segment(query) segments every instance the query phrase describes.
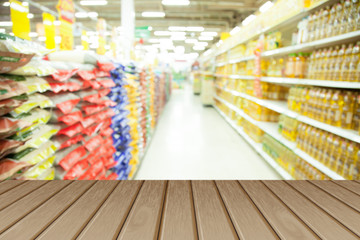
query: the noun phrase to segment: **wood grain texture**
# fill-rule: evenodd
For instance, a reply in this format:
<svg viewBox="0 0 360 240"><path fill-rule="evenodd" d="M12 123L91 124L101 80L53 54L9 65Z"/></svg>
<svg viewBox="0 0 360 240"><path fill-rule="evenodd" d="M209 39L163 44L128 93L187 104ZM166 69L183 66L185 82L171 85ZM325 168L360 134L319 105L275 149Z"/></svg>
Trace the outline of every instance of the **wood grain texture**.
<svg viewBox="0 0 360 240"><path fill-rule="evenodd" d="M132 240L133 239L140 239L144 240L149 239L157 239L160 225L161 214L163 207L163 203L165 191L166 183L165 181L146 181L143 185L137 197L126 221L120 232L118 239Z"/></svg>
<svg viewBox="0 0 360 240"><path fill-rule="evenodd" d="M68 185L71 182L61 181L52 181L40 187L19 200L10 205L6 208L0 211L0 233L1 233L20 219L26 215L34 209L35 209L54 195L59 191Z"/></svg>
<svg viewBox="0 0 360 240"><path fill-rule="evenodd" d="M268 221L277 234L281 239L297 239L301 240L306 239L318 239L317 235L316 235L285 205L270 191L266 187L262 182L258 181L241 181L241 184L244 189L249 195L252 200Z"/></svg>
<svg viewBox="0 0 360 240"><path fill-rule="evenodd" d="M194 204L196 216L199 239L213 240L222 239L238 239L237 233L233 227L232 223L228 214L219 195L216 187L214 181L193 181L192 185L194 200Z"/></svg>
<svg viewBox="0 0 360 240"><path fill-rule="evenodd" d="M189 240L198 239L197 235L196 222L194 211L192 194L190 181L170 181L168 185L167 195L165 199L164 208L162 219L162 223L159 238L164 240L168 239L181 240L185 239Z"/></svg>
<svg viewBox="0 0 360 240"><path fill-rule="evenodd" d="M238 234L241 239L279 239L275 233L259 211L244 191L237 181L216 181L217 186L234 225Z"/></svg>
<svg viewBox="0 0 360 240"><path fill-rule="evenodd" d="M106 199L107 197L117 185L119 183L115 181L98 181L79 199L58 218L43 232L39 235L38 239L74 239L81 231Z"/></svg>
<svg viewBox="0 0 360 240"><path fill-rule="evenodd" d="M47 181L39 181L31 182L33 181L28 181L23 184L8 191L1 195L0 196L0 210L1 210L20 199L41 186L48 183Z"/></svg>
<svg viewBox="0 0 360 240"><path fill-rule="evenodd" d="M4 181L3 180L0 184L0 194L2 194L11 189L21 184L23 184L26 182L24 181L8 180Z"/></svg>
<svg viewBox="0 0 360 240"><path fill-rule="evenodd" d="M78 239L94 240L103 239L103 240L110 239L115 239L118 235L121 228L126 218L142 184L142 181L123 181L118 185L86 227L79 236Z"/></svg>
<svg viewBox="0 0 360 240"><path fill-rule="evenodd" d="M313 184L335 197L341 201L347 204L356 210L360 212L360 196L347 189L340 186L336 184L331 181L323 181L319 180L317 181L311 181L309 182Z"/></svg>
<svg viewBox="0 0 360 240"><path fill-rule="evenodd" d="M360 184L358 182L354 181L332 181L335 183L359 195L360 195Z"/></svg>
<svg viewBox="0 0 360 240"><path fill-rule="evenodd" d="M84 194L96 181L75 181L70 185L57 193L55 196L51 198L45 203L35 210L26 216L14 225L1 235L1 239L7 240L11 240L15 239L20 240L25 240L32 239L39 235L42 232L56 219L72 204Z"/></svg>
<svg viewBox="0 0 360 240"><path fill-rule="evenodd" d="M286 183L282 181L266 181L265 184L268 187L299 217L322 239L336 240L341 239L358 239L355 235L334 219L332 218L321 209L305 197L291 187ZM296 184L302 184L302 181L297 181Z"/></svg>

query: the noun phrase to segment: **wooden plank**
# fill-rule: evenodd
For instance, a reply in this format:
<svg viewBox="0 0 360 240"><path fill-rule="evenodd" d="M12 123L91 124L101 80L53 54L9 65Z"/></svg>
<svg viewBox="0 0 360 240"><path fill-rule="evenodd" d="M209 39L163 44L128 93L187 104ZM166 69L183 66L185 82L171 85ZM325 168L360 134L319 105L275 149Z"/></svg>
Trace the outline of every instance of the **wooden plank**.
<svg viewBox="0 0 360 240"><path fill-rule="evenodd" d="M360 212L360 196L347 189L340 186L336 184L331 181L327 181L320 180L316 181L310 181L310 182L333 196L343 202Z"/></svg>
<svg viewBox="0 0 360 240"><path fill-rule="evenodd" d="M303 194L315 204L320 208L327 212L330 215L348 228L354 233L360 237L360 213L356 211L347 205L332 196L321 190L320 190L315 186L306 181L289 181L287 183L297 190Z"/></svg>
<svg viewBox="0 0 360 240"><path fill-rule="evenodd" d="M184 240L182 239L192 240L197 239L196 219L195 218L193 203L190 181L169 181L168 186L167 193L164 208L162 219L162 223L160 233L160 239L165 239Z"/></svg>
<svg viewBox="0 0 360 240"><path fill-rule="evenodd" d="M0 211L0 233L1 233L23 217L46 201L71 182L59 181L52 181L47 184L42 186L6 208Z"/></svg>
<svg viewBox="0 0 360 240"><path fill-rule="evenodd" d="M239 239L223 203L219 195L216 187L213 181L192 181L192 185L194 201L194 204L196 216L199 239L213 240L220 239Z"/></svg>
<svg viewBox="0 0 360 240"><path fill-rule="evenodd" d="M358 182L354 181L332 181L335 183L359 195L360 195L360 184Z"/></svg>
<svg viewBox="0 0 360 240"><path fill-rule="evenodd" d="M0 196L0 210L1 210L25 196L43 185L48 183L48 181L28 181L19 186L12 189L1 195Z"/></svg>
<svg viewBox="0 0 360 240"><path fill-rule="evenodd" d="M146 181L143 185L124 225L121 230L118 239L140 239L144 240L149 239L156 239L158 236L159 229L165 191L166 183L165 181Z"/></svg>
<svg viewBox="0 0 360 240"><path fill-rule="evenodd" d="M339 222L332 218L321 209L306 198L283 181L266 181L265 184L267 186L299 217L322 239L336 240L341 239L358 239L354 234L342 225ZM292 181L297 184L301 184L301 181Z"/></svg>
<svg viewBox="0 0 360 240"><path fill-rule="evenodd" d="M317 235L316 235L285 205L270 191L266 188L264 184L259 181L240 181L241 185L258 208L281 239L297 239L301 240L306 239L318 239Z"/></svg>
<svg viewBox="0 0 360 240"><path fill-rule="evenodd" d="M94 240L103 239L115 239L118 235L120 230L141 187L143 181L121 181L99 210L79 236L78 239Z"/></svg>
<svg viewBox="0 0 360 240"><path fill-rule="evenodd" d="M12 239L23 240L32 239L39 235L43 231L56 219L70 206L78 199L82 196L82 194L90 188L95 182L93 181L75 181L69 186L62 190L57 194L35 210L26 216L2 234L0 238L6 240L14 240Z"/></svg>
<svg viewBox="0 0 360 240"><path fill-rule="evenodd" d="M217 185L221 196L227 209L238 234L239 234L240 239L279 239L276 234L250 199L241 187L237 181L216 181L216 185Z"/></svg>
<svg viewBox="0 0 360 240"><path fill-rule="evenodd" d="M99 181L93 186L80 198L44 231L39 235L38 239L72 239L76 237L82 230L106 199L108 196L117 185L119 183L116 181Z"/></svg>
<svg viewBox="0 0 360 240"><path fill-rule="evenodd" d="M25 183L25 181L8 180L5 180L0 183L0 194L2 194L11 189L21 184Z"/></svg>

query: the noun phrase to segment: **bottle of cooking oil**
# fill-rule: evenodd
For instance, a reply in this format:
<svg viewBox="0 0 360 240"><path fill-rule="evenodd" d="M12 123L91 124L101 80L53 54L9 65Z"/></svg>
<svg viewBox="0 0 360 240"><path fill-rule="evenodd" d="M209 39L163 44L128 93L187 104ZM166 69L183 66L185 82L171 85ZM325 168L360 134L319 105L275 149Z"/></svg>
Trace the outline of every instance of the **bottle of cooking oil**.
<svg viewBox="0 0 360 240"><path fill-rule="evenodd" d="M312 40L318 40L320 37L321 26L322 22L324 9L320 9L320 11L315 15L317 15L315 25L314 39Z"/></svg>
<svg viewBox="0 0 360 240"><path fill-rule="evenodd" d="M338 46L336 46L332 52L331 54L329 66L329 79L327 80L335 80L335 67L337 59L338 54L340 47Z"/></svg>
<svg viewBox="0 0 360 240"><path fill-rule="evenodd" d="M343 92L343 103L341 117L341 127L345 129L351 129L352 127L353 120L355 108L356 101L356 97L355 93L350 91L345 91L347 92Z"/></svg>
<svg viewBox="0 0 360 240"><path fill-rule="evenodd" d="M343 34L346 33L348 24L348 17L350 14L350 10L351 4L350 0L345 0L347 1L342 1L343 10L341 16L340 21L340 25L339 34Z"/></svg>
<svg viewBox="0 0 360 240"><path fill-rule="evenodd" d="M352 58L352 53L354 45L353 44L349 44L345 51L345 56L341 66L341 70L340 79L343 81L348 81L350 80L349 77L350 72L349 72L351 60Z"/></svg>
<svg viewBox="0 0 360 240"><path fill-rule="evenodd" d="M337 158L338 160L340 153L340 145L341 139L340 137L335 135L333 139L333 140L331 148L330 161L326 164L330 169L335 170Z"/></svg>
<svg viewBox="0 0 360 240"><path fill-rule="evenodd" d="M343 8L340 2L336 6L335 18L333 22L333 28L332 35L330 36L335 36L340 34L341 23L341 19L343 12Z"/></svg>
<svg viewBox="0 0 360 240"><path fill-rule="evenodd" d="M340 105L339 103L343 101L341 98L341 92L340 90L336 90L333 95L331 100L330 109L330 117L329 115L330 124L334 126L340 126L341 124L341 112Z"/></svg>
<svg viewBox="0 0 360 240"><path fill-rule="evenodd" d="M330 76L331 58L331 55L333 51L333 47L331 47L326 51L325 58L323 68L323 72L322 79L327 80L331 79L330 78L329 76Z"/></svg>
<svg viewBox="0 0 360 240"><path fill-rule="evenodd" d="M323 112L324 118L324 122L328 124L332 123L331 122L331 101L333 93L333 91L329 89L325 90L327 91L325 95L324 103L324 107L325 111Z"/></svg>
<svg viewBox="0 0 360 240"><path fill-rule="evenodd" d="M340 174L343 172L344 164L347 156L347 152L349 144L349 141L345 139L341 139L340 144L339 150L340 150L339 154L334 167L334 171Z"/></svg>
<svg viewBox="0 0 360 240"><path fill-rule="evenodd" d="M316 13L314 14L309 16L308 31L308 42L310 42L314 40L315 30L316 23L317 17Z"/></svg>
<svg viewBox="0 0 360 240"><path fill-rule="evenodd" d="M358 41L355 45L352 50L349 66L349 73L348 80L353 82L356 81L357 77L360 73L360 70L358 73L357 68L357 66L359 62L360 58L360 41Z"/></svg>
<svg viewBox="0 0 360 240"><path fill-rule="evenodd" d="M339 51L335 60L334 73L334 80L336 81L340 81L341 71L341 67L344 60L345 56L346 45L344 44L343 44Z"/></svg>
<svg viewBox="0 0 360 240"><path fill-rule="evenodd" d="M307 74L307 78L312 79L314 79L314 66L315 62L314 60L315 56L315 52L313 52L308 59L308 65Z"/></svg>
<svg viewBox="0 0 360 240"><path fill-rule="evenodd" d="M333 5L331 9L330 8L329 17L328 23L326 27L326 37L330 37L334 35L334 24L336 16L336 5Z"/></svg>
<svg viewBox="0 0 360 240"><path fill-rule="evenodd" d="M327 62L326 55L328 50L325 47L320 53L320 57L319 59L317 75L316 79L323 80L324 80L324 75L326 60Z"/></svg>
<svg viewBox="0 0 360 240"><path fill-rule="evenodd" d="M326 37L326 34L327 24L329 24L330 7L328 6L327 6L322 13L322 16L320 25L319 30L320 28L320 33L318 39L322 39Z"/></svg>
<svg viewBox="0 0 360 240"><path fill-rule="evenodd" d="M317 157L316 155L316 160L317 158L320 162L323 158L324 159L325 150L326 150L327 139L330 133L326 131L322 131L321 137L319 139L319 151Z"/></svg>
<svg viewBox="0 0 360 240"><path fill-rule="evenodd" d="M359 0L351 0L350 2L351 6L350 7L350 11L348 15L347 28L346 32L351 32L356 30L356 20L358 12L357 12Z"/></svg>
<svg viewBox="0 0 360 240"><path fill-rule="evenodd" d="M356 157L357 153L359 150L359 144L354 142L350 141L347 147L346 157L344 161L343 170L341 173L342 176L344 176L344 178L349 179L350 175L350 166L356 161Z"/></svg>

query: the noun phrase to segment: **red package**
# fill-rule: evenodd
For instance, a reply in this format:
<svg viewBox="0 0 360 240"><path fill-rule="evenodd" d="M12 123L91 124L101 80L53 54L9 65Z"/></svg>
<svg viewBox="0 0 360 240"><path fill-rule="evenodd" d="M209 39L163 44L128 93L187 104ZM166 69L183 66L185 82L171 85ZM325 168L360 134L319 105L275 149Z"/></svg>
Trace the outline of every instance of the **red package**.
<svg viewBox="0 0 360 240"><path fill-rule="evenodd" d="M59 120L57 121L65 123L67 125L72 125L83 120L83 116L81 111L76 111L71 113L63 115L57 119Z"/></svg>
<svg viewBox="0 0 360 240"><path fill-rule="evenodd" d="M71 112L76 105L80 102L80 98L76 95L71 93L62 93L58 94L52 93L48 93L46 94L56 106L59 109L65 114L71 113Z"/></svg>
<svg viewBox="0 0 360 240"><path fill-rule="evenodd" d="M0 118L0 138L5 138L9 136L22 129L31 125L31 123L20 120L14 120L9 118L1 117Z"/></svg>
<svg viewBox="0 0 360 240"><path fill-rule="evenodd" d="M84 111L85 115L90 115L98 112L104 109L105 107L104 105L94 104L88 105L90 104L85 104L80 108Z"/></svg>
<svg viewBox="0 0 360 240"><path fill-rule="evenodd" d="M115 67L113 63L109 62L103 62L97 61L97 64L100 70L103 71L110 72L110 71L115 69Z"/></svg>
<svg viewBox="0 0 360 240"><path fill-rule="evenodd" d="M109 169L117 165L117 163L118 162L114 161L113 157L106 157L108 158L104 158L102 159L105 167L107 169Z"/></svg>
<svg viewBox="0 0 360 240"><path fill-rule="evenodd" d="M94 89L100 89L101 88L101 84L99 82L95 81L88 81L89 85Z"/></svg>
<svg viewBox="0 0 360 240"><path fill-rule="evenodd" d="M58 71L50 76L52 76L54 80L63 82L68 80L69 79L78 72L78 69L74 69L72 70L56 70Z"/></svg>
<svg viewBox="0 0 360 240"><path fill-rule="evenodd" d="M89 152L92 152L93 151L103 143L103 138L99 135L98 135L94 137L85 143L84 146Z"/></svg>
<svg viewBox="0 0 360 240"><path fill-rule="evenodd" d="M98 156L101 155L98 150L97 148L96 151L90 152L86 159L87 159L87 162L91 165L92 165L96 162L97 162L100 157Z"/></svg>
<svg viewBox="0 0 360 240"><path fill-rule="evenodd" d="M103 162L99 160L93 165L82 175L77 179L80 180L91 180L95 179L95 178L104 168Z"/></svg>
<svg viewBox="0 0 360 240"><path fill-rule="evenodd" d="M81 80L81 79L72 78L68 80L69 83L73 83L80 86L80 89L78 90L82 90L90 88L91 86L88 81Z"/></svg>
<svg viewBox="0 0 360 240"><path fill-rule="evenodd" d="M117 104L117 103L107 98L103 99L100 99L98 103L108 107L116 106Z"/></svg>
<svg viewBox="0 0 360 240"><path fill-rule="evenodd" d="M110 175L106 177L106 180L117 180L118 175L115 173L111 173Z"/></svg>
<svg viewBox="0 0 360 240"><path fill-rule="evenodd" d="M80 134L77 135L73 137L68 137L64 135L60 136L56 136L54 141L60 145L59 150L66 148L67 148L80 142L84 140L83 136Z"/></svg>
<svg viewBox="0 0 360 240"><path fill-rule="evenodd" d="M97 78L106 77L110 77L111 75L110 76L110 72L106 71L103 71L99 69L94 69L94 72Z"/></svg>
<svg viewBox="0 0 360 240"><path fill-rule="evenodd" d="M89 165L86 159L83 159L74 165L66 174L63 179L66 180L73 180L80 176L88 169Z"/></svg>
<svg viewBox="0 0 360 240"><path fill-rule="evenodd" d="M92 125L98 121L98 117L97 114L94 114L83 118L83 121L82 119L81 123L84 128L87 128Z"/></svg>
<svg viewBox="0 0 360 240"><path fill-rule="evenodd" d="M100 97L98 91L92 90L84 90L86 91L82 91L78 93L79 97L84 101L91 103L95 103L95 104L99 101Z"/></svg>
<svg viewBox="0 0 360 240"><path fill-rule="evenodd" d="M72 151L66 156L60 160L59 164L63 169L67 171L73 166L82 158L87 154L85 148L82 146L80 146Z"/></svg>
<svg viewBox="0 0 360 240"><path fill-rule="evenodd" d="M87 135L87 136L91 136L92 135L100 130L102 125L104 124L102 123L97 123L99 124L94 124L87 128L83 130L83 133Z"/></svg>
<svg viewBox="0 0 360 240"><path fill-rule="evenodd" d="M12 140L0 139L0 159L8 154L12 153L17 147L22 146L25 142L18 141Z"/></svg>
<svg viewBox="0 0 360 240"><path fill-rule="evenodd" d="M111 89L107 88L105 88L98 91L98 93L100 98L101 98L107 95L111 92Z"/></svg>
<svg viewBox="0 0 360 240"><path fill-rule="evenodd" d="M112 128L107 128L103 130L100 132L100 135L104 137L108 137L112 135L113 133L113 132Z"/></svg>
<svg viewBox="0 0 360 240"><path fill-rule="evenodd" d="M65 127L59 130L60 131L56 134L59 135L65 135L69 137L72 137L83 131L84 128L83 127L81 123L77 123L71 126Z"/></svg>
<svg viewBox="0 0 360 240"><path fill-rule="evenodd" d="M111 126L112 122L112 119L110 118L108 118L104 120L103 125L101 129L102 130L103 130Z"/></svg>
<svg viewBox="0 0 360 240"><path fill-rule="evenodd" d="M95 75L94 71L78 71L78 73L77 73L80 77L82 79L86 81L96 80L94 79L96 79L96 75Z"/></svg>
<svg viewBox="0 0 360 240"><path fill-rule="evenodd" d="M116 86L116 85L112 79L102 79L97 81L105 88L111 88Z"/></svg>
<svg viewBox="0 0 360 240"><path fill-rule="evenodd" d="M112 109L109 108L105 110L96 114L97 115L97 119L101 121L105 121L104 120L112 117L116 114L115 113Z"/></svg>
<svg viewBox="0 0 360 240"><path fill-rule="evenodd" d="M111 146L113 145L113 141L112 138L105 138L104 141L104 145Z"/></svg>
<svg viewBox="0 0 360 240"><path fill-rule="evenodd" d="M105 180L106 174L105 176L106 172L106 169L103 169L95 178L95 180Z"/></svg>
<svg viewBox="0 0 360 240"><path fill-rule="evenodd" d="M16 161L15 161L8 159L4 159L0 161L0 180L4 180L10 177L20 170L27 167L31 166L32 165L26 162Z"/></svg>

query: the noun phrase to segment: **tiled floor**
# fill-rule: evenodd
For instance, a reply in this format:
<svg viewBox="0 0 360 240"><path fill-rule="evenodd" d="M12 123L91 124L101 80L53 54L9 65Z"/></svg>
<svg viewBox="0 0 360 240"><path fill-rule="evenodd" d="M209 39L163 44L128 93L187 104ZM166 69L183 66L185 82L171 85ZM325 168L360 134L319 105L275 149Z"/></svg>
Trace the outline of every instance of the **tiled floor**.
<svg viewBox="0 0 360 240"><path fill-rule="evenodd" d="M161 117L151 143L137 175L135 179L280 179L276 172L229 126L213 108L209 107L203 107L200 100L200 96L194 96L190 85L185 85L185 89L181 90L174 90L170 100L167 105Z"/></svg>

